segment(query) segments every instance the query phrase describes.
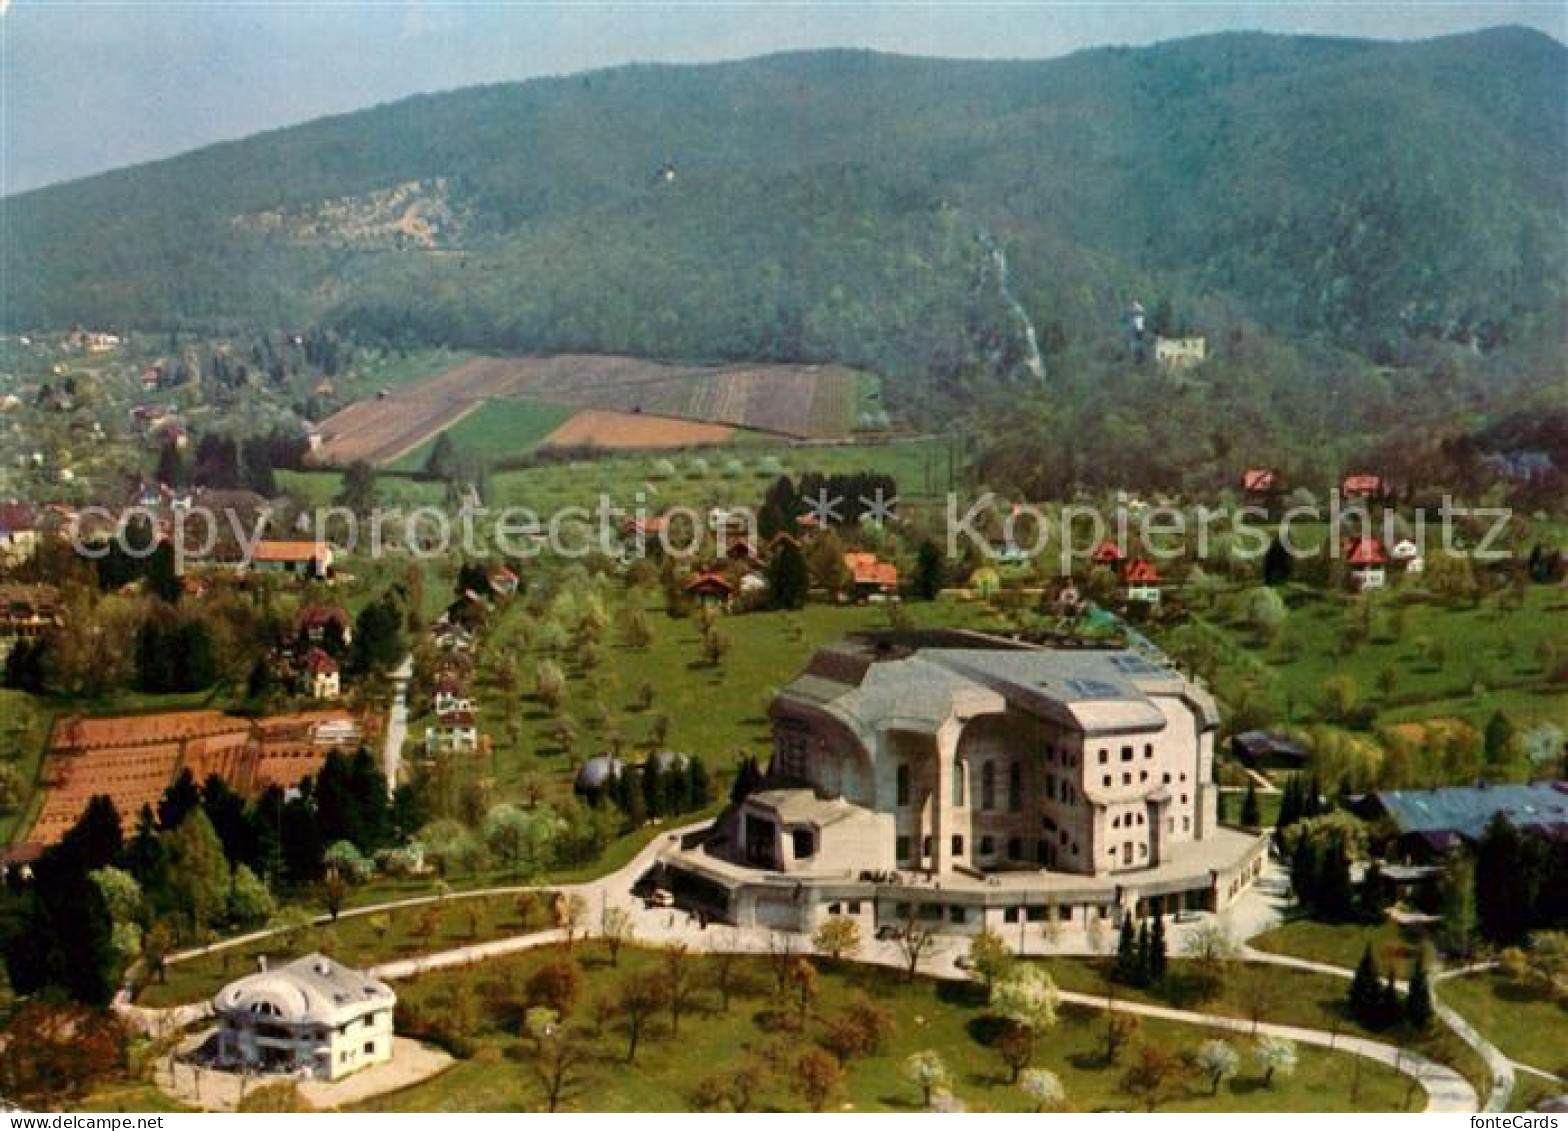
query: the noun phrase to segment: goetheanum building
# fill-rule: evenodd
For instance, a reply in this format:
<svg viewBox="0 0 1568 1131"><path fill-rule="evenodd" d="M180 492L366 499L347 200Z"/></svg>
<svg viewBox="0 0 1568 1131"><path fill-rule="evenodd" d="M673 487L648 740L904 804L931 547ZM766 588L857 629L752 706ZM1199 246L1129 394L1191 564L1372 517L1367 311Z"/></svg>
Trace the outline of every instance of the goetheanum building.
<svg viewBox="0 0 1568 1131"><path fill-rule="evenodd" d="M764 787L729 809L703 844L667 853L664 861L679 892L738 923L807 930L828 913L858 916L875 925L919 917L961 930L1048 921L1082 926L1102 916L1223 909L1262 872L1266 840L1218 825L1213 766L1217 711L1209 693L1171 667L1129 649L1050 649L970 632L866 633L823 648L772 703L773 752Z"/></svg>
<svg viewBox="0 0 1568 1131"><path fill-rule="evenodd" d="M308 954L274 970L264 969L225 986L212 1001L219 1024L217 1058L219 1067L333 1080L392 1058L395 994L386 984L319 954Z"/></svg>

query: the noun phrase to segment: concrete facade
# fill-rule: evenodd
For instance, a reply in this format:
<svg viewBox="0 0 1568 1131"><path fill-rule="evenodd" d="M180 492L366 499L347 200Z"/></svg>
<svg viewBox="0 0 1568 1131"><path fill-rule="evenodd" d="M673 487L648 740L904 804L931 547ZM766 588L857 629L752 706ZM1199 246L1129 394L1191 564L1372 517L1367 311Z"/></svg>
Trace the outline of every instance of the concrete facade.
<svg viewBox="0 0 1568 1131"><path fill-rule="evenodd" d="M1207 692L1172 669L1132 651L1103 649L1048 650L971 632L865 634L822 649L771 706L775 745L765 788L722 817L708 843L669 861L693 880L693 894L740 922L764 908L766 921L788 918L773 905L786 900L801 930L815 917L854 905L880 919L926 916L960 929L1047 914L1082 925L1095 913L1114 917L1145 902L1174 910L1221 909L1259 873L1265 845L1257 838L1218 827L1213 765L1217 710Z"/></svg>
<svg viewBox="0 0 1568 1131"><path fill-rule="evenodd" d="M397 996L386 984L319 954L309 954L275 970L265 969L228 985L213 998L213 1010L219 1022L217 1040L219 1065L331 1081L391 1059L393 1051L393 1014Z"/></svg>

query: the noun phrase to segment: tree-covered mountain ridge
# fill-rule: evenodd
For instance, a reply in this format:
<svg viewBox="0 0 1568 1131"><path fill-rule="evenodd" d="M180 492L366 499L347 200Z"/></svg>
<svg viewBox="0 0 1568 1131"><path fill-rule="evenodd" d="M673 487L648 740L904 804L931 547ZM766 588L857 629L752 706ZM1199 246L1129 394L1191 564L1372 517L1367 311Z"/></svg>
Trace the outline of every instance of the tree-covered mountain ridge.
<svg viewBox="0 0 1568 1131"><path fill-rule="evenodd" d="M325 323L364 335L516 352L601 351L687 359L833 360L940 387L986 372L1025 372L1030 328L1047 355L1115 348L1129 301L1169 298L1179 320L1216 336L1243 326L1387 359L1436 339L1482 353L1548 357L1563 343L1568 218L1568 50L1536 31L1506 28L1406 43L1225 33L1144 48L1100 48L1049 61L960 61L825 50L693 66L642 65L416 97L4 199L1 313L8 330L76 324L220 329Z"/></svg>

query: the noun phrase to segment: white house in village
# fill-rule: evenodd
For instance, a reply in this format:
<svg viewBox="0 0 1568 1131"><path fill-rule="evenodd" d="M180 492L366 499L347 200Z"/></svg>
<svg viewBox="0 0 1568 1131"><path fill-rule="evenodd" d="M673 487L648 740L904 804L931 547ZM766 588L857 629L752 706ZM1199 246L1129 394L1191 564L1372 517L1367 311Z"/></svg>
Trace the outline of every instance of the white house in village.
<svg viewBox="0 0 1568 1131"><path fill-rule="evenodd" d="M441 754L468 754L478 751L479 739L477 725L473 710L451 710L437 715L437 724L426 729L426 753L430 756Z"/></svg>
<svg viewBox="0 0 1568 1131"><path fill-rule="evenodd" d="M1124 649L1047 649L970 631L862 633L820 650L770 707L775 745L764 788L726 811L702 845L667 849L661 861L677 894L733 922L806 930L831 913L860 916L869 929L919 918L961 932L1051 920L1080 927L1124 915L1224 909L1262 873L1267 839L1219 826L1213 762L1218 715L1209 693L1170 667Z"/></svg>
<svg viewBox="0 0 1568 1131"><path fill-rule="evenodd" d="M393 1059L393 1014L397 996L386 984L319 954L309 954L274 970L263 969L227 985L212 1000L217 1021L218 1065L232 1069L266 1072L334 1081L364 1068Z"/></svg>
<svg viewBox="0 0 1568 1131"><path fill-rule="evenodd" d="M1154 342L1154 358L1157 364L1177 369L1188 368L1201 364L1207 358L1206 339L1200 336L1179 338L1168 338L1157 335Z"/></svg>

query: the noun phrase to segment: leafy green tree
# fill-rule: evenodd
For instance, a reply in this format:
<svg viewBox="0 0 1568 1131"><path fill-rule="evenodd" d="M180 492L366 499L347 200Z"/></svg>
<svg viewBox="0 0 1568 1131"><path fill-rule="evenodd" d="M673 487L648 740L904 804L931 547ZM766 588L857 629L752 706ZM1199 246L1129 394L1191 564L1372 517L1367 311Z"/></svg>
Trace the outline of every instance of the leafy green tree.
<svg viewBox="0 0 1568 1131"><path fill-rule="evenodd" d="M341 506L362 517L370 514L376 504L377 473L372 465L362 460L357 460L349 464L343 473L340 490L334 500L335 505Z"/></svg>
<svg viewBox="0 0 1568 1131"><path fill-rule="evenodd" d="M217 835L205 812L197 807L170 835L170 870L168 883L177 907L193 929L199 933L221 923L227 913L227 901L231 886L230 868Z"/></svg>

